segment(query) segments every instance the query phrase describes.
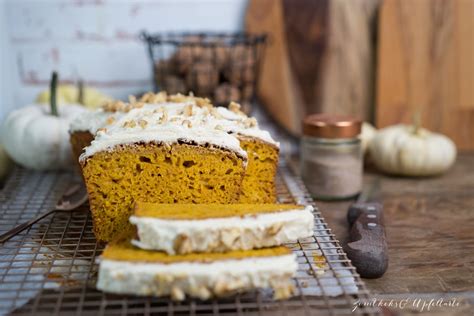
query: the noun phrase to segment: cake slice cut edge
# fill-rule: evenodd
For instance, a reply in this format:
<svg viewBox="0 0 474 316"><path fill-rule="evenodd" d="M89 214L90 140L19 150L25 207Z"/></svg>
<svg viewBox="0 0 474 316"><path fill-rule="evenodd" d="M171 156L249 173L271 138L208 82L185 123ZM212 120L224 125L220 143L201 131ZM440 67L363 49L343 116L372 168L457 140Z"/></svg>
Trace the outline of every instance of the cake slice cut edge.
<svg viewBox="0 0 474 316"><path fill-rule="evenodd" d="M288 249L284 247L276 247L245 251L237 251L225 253L194 254L171 256L162 252L140 249L134 246L128 241L117 243L112 243L107 246L100 260L97 288L103 291L118 294L130 294L144 296L169 296L175 300L182 300L187 296L203 299L226 296L255 289L270 288L274 290L274 298L281 299L290 297L294 292L294 283L292 279L296 273L298 265L294 254Z"/></svg>
<svg viewBox="0 0 474 316"><path fill-rule="evenodd" d="M299 239L313 236L314 224L313 206L309 206L286 204L183 204L159 204L136 202L134 214L130 218L130 222L137 227L137 239L132 241L137 246L144 249L160 250L172 255L198 252L223 252L276 246Z"/></svg>

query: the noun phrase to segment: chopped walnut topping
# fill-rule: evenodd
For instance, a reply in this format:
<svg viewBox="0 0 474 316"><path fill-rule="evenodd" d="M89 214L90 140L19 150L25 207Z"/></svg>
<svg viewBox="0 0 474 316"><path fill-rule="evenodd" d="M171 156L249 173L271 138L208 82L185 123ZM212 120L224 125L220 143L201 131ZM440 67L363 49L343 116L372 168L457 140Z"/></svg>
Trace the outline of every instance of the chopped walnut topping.
<svg viewBox="0 0 474 316"><path fill-rule="evenodd" d="M111 101L107 101L103 103L102 107L105 111L109 111L110 113L110 107L111 107L113 102Z"/></svg>
<svg viewBox="0 0 474 316"><path fill-rule="evenodd" d="M241 105L238 103L232 101L229 105L228 108L228 109L234 113L242 116L246 116L246 114L245 113L241 111Z"/></svg>
<svg viewBox="0 0 474 316"><path fill-rule="evenodd" d="M136 127L136 122L132 120L130 121L126 121L123 125L123 127L128 128L132 128Z"/></svg>
<svg viewBox="0 0 474 316"><path fill-rule="evenodd" d="M130 104L131 102L131 104L136 102L137 100L135 96L133 95L129 95L128 98Z"/></svg>
<svg viewBox="0 0 474 316"><path fill-rule="evenodd" d="M103 133L107 132L107 129L106 128L99 128L97 131L97 133L101 132L105 132Z"/></svg>
<svg viewBox="0 0 474 316"><path fill-rule="evenodd" d="M188 253L192 251L192 248L190 240L188 236L181 234L179 234L176 238L174 242L173 249L174 247L175 252L179 254Z"/></svg>
<svg viewBox="0 0 474 316"><path fill-rule="evenodd" d="M210 108L204 107L202 113L203 116L208 116L210 113Z"/></svg>
<svg viewBox="0 0 474 316"><path fill-rule="evenodd" d="M275 223L266 229L266 233L271 236L278 234L282 228L282 224L280 223Z"/></svg>
<svg viewBox="0 0 474 316"><path fill-rule="evenodd" d="M256 127L258 123L257 122L256 118L252 117L250 118L248 118L243 121L244 126L247 128Z"/></svg>
<svg viewBox="0 0 474 316"><path fill-rule="evenodd" d="M222 295L227 292L229 291L228 285L225 281L218 279L214 286L214 287L213 291L218 295Z"/></svg>
<svg viewBox="0 0 474 316"><path fill-rule="evenodd" d="M109 101L105 102L103 106L102 106L104 110L109 112L113 112L112 109L114 105L114 101Z"/></svg>
<svg viewBox="0 0 474 316"><path fill-rule="evenodd" d="M181 119L177 116L174 116L168 121L172 122L176 122L180 120Z"/></svg>
<svg viewBox="0 0 474 316"><path fill-rule="evenodd" d="M202 107L210 108L213 107L210 100L207 98L201 98L197 97L199 98L195 98L195 102L197 106Z"/></svg>
<svg viewBox="0 0 474 316"><path fill-rule="evenodd" d="M145 93L140 99L140 102L147 103L159 103L166 102L167 97L167 93L163 91L156 94L152 92Z"/></svg>
<svg viewBox="0 0 474 316"><path fill-rule="evenodd" d="M210 109L210 111L211 115L217 118L223 118L221 114L218 112L216 108L214 108Z"/></svg>
<svg viewBox="0 0 474 316"><path fill-rule="evenodd" d="M191 128L192 126L191 120L190 122L189 120L184 120L182 123L183 126L188 126L186 127Z"/></svg>
<svg viewBox="0 0 474 316"><path fill-rule="evenodd" d="M106 125L109 125L115 122L115 118L113 116L109 116L111 117L108 117L106 121Z"/></svg>
<svg viewBox="0 0 474 316"><path fill-rule="evenodd" d="M188 117L193 115L193 106L191 105L186 105L183 112L184 116Z"/></svg>
<svg viewBox="0 0 474 316"><path fill-rule="evenodd" d="M119 110L123 109L126 105L123 101L117 101L115 104L118 109Z"/></svg>
<svg viewBox="0 0 474 316"><path fill-rule="evenodd" d="M134 108L141 108L146 104L143 102L135 102L133 105Z"/></svg>
<svg viewBox="0 0 474 316"><path fill-rule="evenodd" d="M152 101L154 102L152 103L159 103L166 102L167 98L167 93L165 92L160 92L157 94L155 94Z"/></svg>
<svg viewBox="0 0 474 316"><path fill-rule="evenodd" d="M163 108L162 115L158 121L158 123L164 123L168 121L168 112L164 109Z"/></svg>
<svg viewBox="0 0 474 316"><path fill-rule="evenodd" d="M228 107L229 110L235 113L236 113L240 112L241 106L241 105L235 102L231 102Z"/></svg>
<svg viewBox="0 0 474 316"><path fill-rule="evenodd" d="M155 95L151 92L148 92L144 94L140 99L141 102L145 102L146 103L151 101L151 100L154 96Z"/></svg>
<svg viewBox="0 0 474 316"><path fill-rule="evenodd" d="M231 228L221 232L221 241L226 247L230 248L238 239L240 235L240 230L236 228Z"/></svg>
<svg viewBox="0 0 474 316"><path fill-rule="evenodd" d="M127 104L125 105L124 103L123 110L124 112L128 112L133 109L133 108L131 104Z"/></svg>
<svg viewBox="0 0 474 316"><path fill-rule="evenodd" d="M144 129L147 125L148 123L146 120L142 119L141 118L138 122L138 125L142 128Z"/></svg>
<svg viewBox="0 0 474 316"><path fill-rule="evenodd" d="M168 101L177 103L182 102L184 102L190 100L189 97L180 93L177 93L177 94L169 96L168 99Z"/></svg>
<svg viewBox="0 0 474 316"><path fill-rule="evenodd" d="M291 284L286 284L288 285L283 285L276 287L275 286L273 287L274 291L274 299L278 300L283 299L289 298L290 297L295 293L295 289L293 285Z"/></svg>
<svg viewBox="0 0 474 316"><path fill-rule="evenodd" d="M107 102L103 107L103 108L105 111L112 112L123 111L124 106L125 108L125 103L121 101L109 101L111 102Z"/></svg>
<svg viewBox="0 0 474 316"><path fill-rule="evenodd" d="M180 301L184 300L185 296L184 292L178 287L177 286L173 286L171 289L171 297L173 300Z"/></svg>

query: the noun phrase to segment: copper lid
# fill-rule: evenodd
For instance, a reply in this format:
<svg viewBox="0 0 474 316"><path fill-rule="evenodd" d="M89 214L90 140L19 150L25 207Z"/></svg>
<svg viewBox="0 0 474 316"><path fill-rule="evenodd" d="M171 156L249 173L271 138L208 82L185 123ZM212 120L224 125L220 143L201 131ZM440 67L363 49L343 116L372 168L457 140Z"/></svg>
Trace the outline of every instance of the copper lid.
<svg viewBox="0 0 474 316"><path fill-rule="evenodd" d="M361 133L361 121L352 117L348 116L325 114L313 114L305 117L303 124L303 133L305 135L323 138L353 138Z"/></svg>

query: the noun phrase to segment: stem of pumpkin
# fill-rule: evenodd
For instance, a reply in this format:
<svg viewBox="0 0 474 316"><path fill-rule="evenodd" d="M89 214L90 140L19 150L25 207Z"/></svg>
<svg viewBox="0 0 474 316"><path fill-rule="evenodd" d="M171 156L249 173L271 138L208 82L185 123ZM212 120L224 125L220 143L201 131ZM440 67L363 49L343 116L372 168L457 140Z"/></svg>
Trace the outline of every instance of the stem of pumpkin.
<svg viewBox="0 0 474 316"><path fill-rule="evenodd" d="M414 130L414 134L418 134L419 130L421 126L421 109L419 106L415 111L413 117Z"/></svg>
<svg viewBox="0 0 474 316"><path fill-rule="evenodd" d="M58 77L57 72L54 71L52 74L50 85L50 101L51 115L55 116L59 116L57 108L57 83Z"/></svg>
<svg viewBox="0 0 474 316"><path fill-rule="evenodd" d="M78 101L77 99L78 104L84 105L84 83L82 79L79 79L77 83L78 95Z"/></svg>

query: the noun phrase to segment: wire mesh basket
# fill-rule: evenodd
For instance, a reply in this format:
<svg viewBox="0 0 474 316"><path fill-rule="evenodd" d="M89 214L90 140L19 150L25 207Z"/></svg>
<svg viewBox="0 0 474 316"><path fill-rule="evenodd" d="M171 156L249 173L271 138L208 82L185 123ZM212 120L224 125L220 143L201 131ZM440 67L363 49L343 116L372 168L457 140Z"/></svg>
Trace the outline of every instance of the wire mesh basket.
<svg viewBox="0 0 474 316"><path fill-rule="evenodd" d="M140 37L148 44L148 49L153 68L154 86L156 91L164 90L171 94L192 92L197 95L210 98L215 105L226 106L232 101L241 103L245 112L249 113L251 103L255 95L255 91L258 78L260 61L265 44L266 36L243 33L182 33L150 34L143 32Z"/></svg>

